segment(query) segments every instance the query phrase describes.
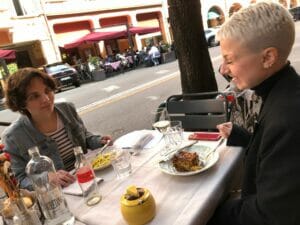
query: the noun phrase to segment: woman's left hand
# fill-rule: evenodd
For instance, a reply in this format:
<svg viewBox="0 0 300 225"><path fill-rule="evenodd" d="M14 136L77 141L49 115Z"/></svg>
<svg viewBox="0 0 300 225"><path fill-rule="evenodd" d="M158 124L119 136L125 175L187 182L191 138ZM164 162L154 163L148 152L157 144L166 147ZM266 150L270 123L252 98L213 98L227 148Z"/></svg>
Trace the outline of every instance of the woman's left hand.
<svg viewBox="0 0 300 225"><path fill-rule="evenodd" d="M110 141L109 146L113 145L112 137L110 136L102 136L100 140L101 144L105 145L108 141Z"/></svg>

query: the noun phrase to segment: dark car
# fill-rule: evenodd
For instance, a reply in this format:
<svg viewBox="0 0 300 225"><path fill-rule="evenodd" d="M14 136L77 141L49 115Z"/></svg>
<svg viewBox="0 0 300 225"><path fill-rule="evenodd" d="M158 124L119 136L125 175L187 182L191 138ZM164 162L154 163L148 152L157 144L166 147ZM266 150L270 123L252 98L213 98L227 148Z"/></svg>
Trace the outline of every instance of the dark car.
<svg viewBox="0 0 300 225"><path fill-rule="evenodd" d="M292 15L294 19L294 21L296 21L300 20L300 7L297 7L289 9L289 11Z"/></svg>
<svg viewBox="0 0 300 225"><path fill-rule="evenodd" d="M55 79L57 83L57 87L59 91L63 87L65 87L74 85L75 87L79 87L80 85L79 75L76 69L75 69L68 64L67 63L57 62L58 63L49 64L45 66L44 67L45 72L47 73Z"/></svg>

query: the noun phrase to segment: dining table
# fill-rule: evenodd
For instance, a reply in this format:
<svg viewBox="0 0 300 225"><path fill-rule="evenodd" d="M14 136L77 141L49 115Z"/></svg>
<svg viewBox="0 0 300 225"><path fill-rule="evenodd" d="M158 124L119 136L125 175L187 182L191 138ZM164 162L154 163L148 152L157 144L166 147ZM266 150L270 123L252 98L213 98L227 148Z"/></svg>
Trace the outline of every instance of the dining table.
<svg viewBox="0 0 300 225"><path fill-rule="evenodd" d="M233 186L239 178L243 155L243 149L239 147L226 146L226 141L217 149L218 159L215 164L205 171L188 176L173 175L163 172L158 162L161 158L161 151L165 146L163 139L151 148L141 150L131 156L132 172L128 177L118 179L111 166L101 170L96 171L96 176L104 179L99 184L99 189L102 196L102 201L93 207L85 205L83 197L68 194L64 194L71 212L75 215L77 225L123 225L127 224L122 216L120 208L120 198L125 192L127 187L131 185L148 189L152 194L156 203L156 216L147 224L156 225L205 225L213 214L218 205L224 200ZM206 141L198 140L194 145L208 146L212 149L218 145L219 141ZM184 140L180 146L190 145L188 138L191 132L184 132Z"/></svg>

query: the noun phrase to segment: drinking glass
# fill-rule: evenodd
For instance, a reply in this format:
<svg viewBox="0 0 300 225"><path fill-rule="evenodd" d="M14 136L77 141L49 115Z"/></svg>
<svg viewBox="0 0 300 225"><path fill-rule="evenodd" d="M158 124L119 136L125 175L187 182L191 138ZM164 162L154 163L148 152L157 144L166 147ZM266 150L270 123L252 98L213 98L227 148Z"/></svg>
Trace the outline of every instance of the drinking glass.
<svg viewBox="0 0 300 225"><path fill-rule="evenodd" d="M183 139L183 133L182 122L180 121L170 121L170 125L169 129L173 132L173 136L172 136L174 140L173 140L175 143L176 147L180 147L181 143L182 145Z"/></svg>
<svg viewBox="0 0 300 225"><path fill-rule="evenodd" d="M130 153L127 149L115 148L113 151L112 161L111 161L115 172L116 172L118 178L120 179L126 177L130 175L132 171L131 161L131 157Z"/></svg>
<svg viewBox="0 0 300 225"><path fill-rule="evenodd" d="M182 123L181 121L170 121L170 126L169 126L164 134L165 148L161 151L161 155L164 156L170 153L171 152L176 151L176 149L179 149L181 145L183 140L183 136Z"/></svg>

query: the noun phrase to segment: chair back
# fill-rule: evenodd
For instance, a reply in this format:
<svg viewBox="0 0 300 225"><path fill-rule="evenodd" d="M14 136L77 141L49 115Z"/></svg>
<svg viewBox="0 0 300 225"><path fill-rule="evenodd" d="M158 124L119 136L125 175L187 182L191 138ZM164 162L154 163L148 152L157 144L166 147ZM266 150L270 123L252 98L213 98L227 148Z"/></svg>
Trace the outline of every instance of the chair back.
<svg viewBox="0 0 300 225"><path fill-rule="evenodd" d="M226 97L223 93L217 92L207 92L203 93L197 93L189 94L173 95L168 98L166 103L168 112L171 120L178 120L182 121L182 125L185 130L189 130L191 131L196 130L213 131L217 130L215 125L229 121L228 108L228 103Z"/></svg>

